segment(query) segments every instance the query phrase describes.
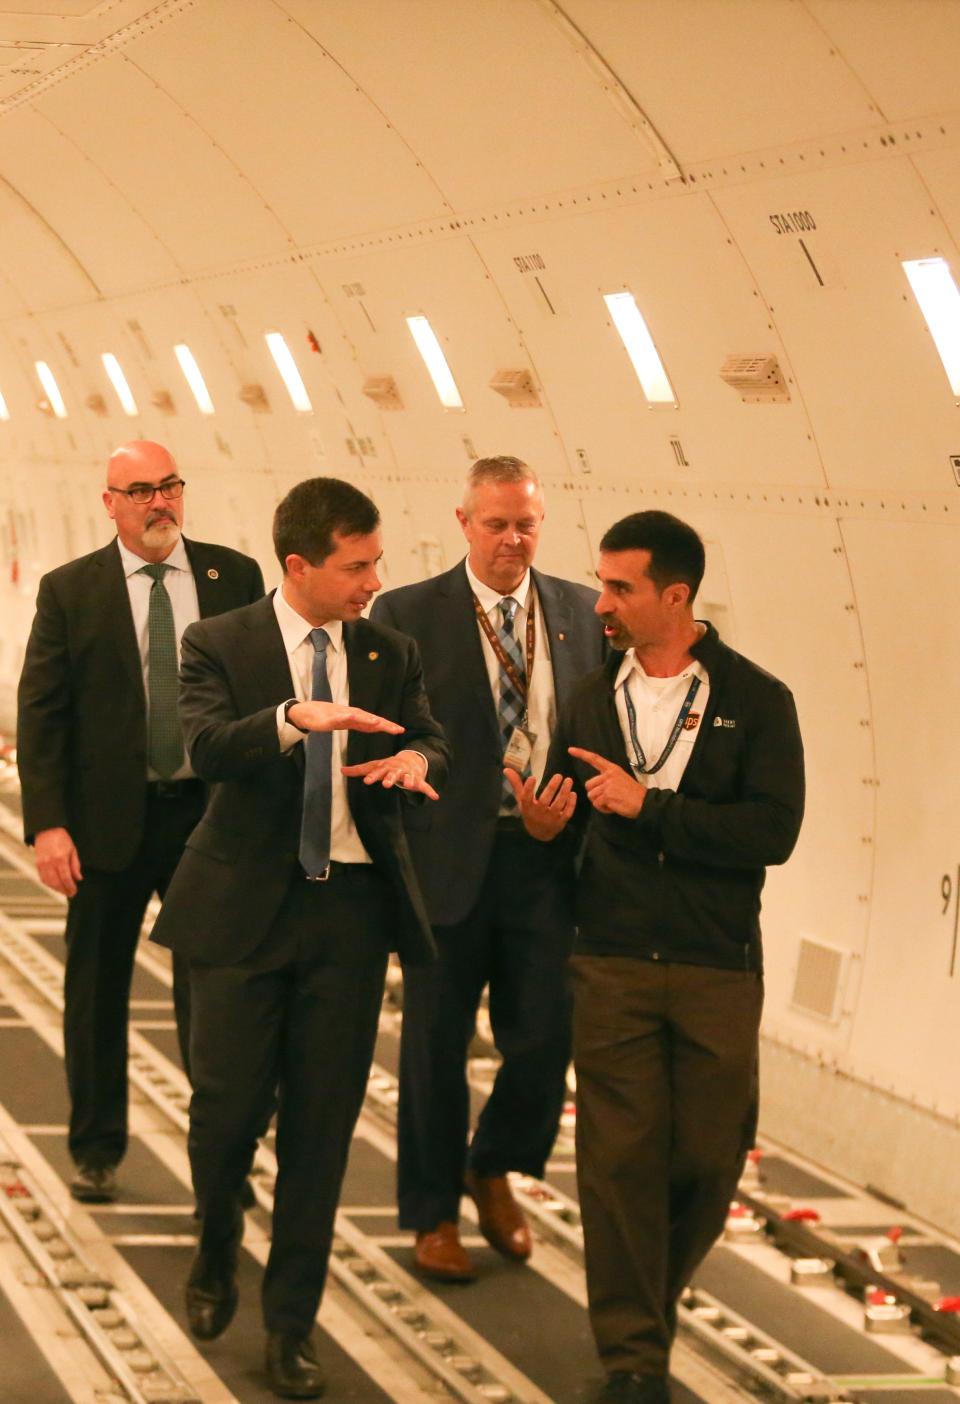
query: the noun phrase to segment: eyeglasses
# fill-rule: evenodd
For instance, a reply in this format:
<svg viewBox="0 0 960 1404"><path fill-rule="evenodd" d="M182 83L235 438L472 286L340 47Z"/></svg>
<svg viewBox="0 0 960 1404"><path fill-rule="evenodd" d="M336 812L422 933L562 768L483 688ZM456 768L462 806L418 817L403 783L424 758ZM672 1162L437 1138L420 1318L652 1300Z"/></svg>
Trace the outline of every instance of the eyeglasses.
<svg viewBox="0 0 960 1404"><path fill-rule="evenodd" d="M158 492L166 500L174 500L182 497L185 484L185 480L179 479L172 479L156 485L148 484L136 484L130 488L125 489L108 485L108 490L126 496L133 502L140 505L148 504Z"/></svg>

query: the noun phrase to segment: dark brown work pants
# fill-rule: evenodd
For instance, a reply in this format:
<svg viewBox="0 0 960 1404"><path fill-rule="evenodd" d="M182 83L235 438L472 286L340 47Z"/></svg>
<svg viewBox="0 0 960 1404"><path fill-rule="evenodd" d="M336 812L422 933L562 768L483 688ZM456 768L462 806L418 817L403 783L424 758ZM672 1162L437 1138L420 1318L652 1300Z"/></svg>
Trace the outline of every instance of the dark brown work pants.
<svg viewBox="0 0 960 1404"><path fill-rule="evenodd" d="M676 1323L676 1302L695 1269L721 1231L756 1127L758 1034L763 995L761 974L612 956L576 956L572 961L574 1000L574 1056L577 1079L577 1158L591 1324L604 1368L665 1376Z"/></svg>

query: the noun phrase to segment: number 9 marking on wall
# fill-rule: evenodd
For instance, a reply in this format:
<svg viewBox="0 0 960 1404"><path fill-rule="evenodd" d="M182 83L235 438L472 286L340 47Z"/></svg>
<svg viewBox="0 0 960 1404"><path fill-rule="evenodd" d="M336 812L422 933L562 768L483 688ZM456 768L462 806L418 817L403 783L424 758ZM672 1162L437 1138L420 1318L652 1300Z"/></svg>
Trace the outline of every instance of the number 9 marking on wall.
<svg viewBox="0 0 960 1404"><path fill-rule="evenodd" d="M944 874L941 880L940 890L943 903L942 910L942 915L946 915L953 902L953 930L949 974L951 978L955 975L958 940L958 926L960 926L960 865L958 865L955 879L949 874Z"/></svg>

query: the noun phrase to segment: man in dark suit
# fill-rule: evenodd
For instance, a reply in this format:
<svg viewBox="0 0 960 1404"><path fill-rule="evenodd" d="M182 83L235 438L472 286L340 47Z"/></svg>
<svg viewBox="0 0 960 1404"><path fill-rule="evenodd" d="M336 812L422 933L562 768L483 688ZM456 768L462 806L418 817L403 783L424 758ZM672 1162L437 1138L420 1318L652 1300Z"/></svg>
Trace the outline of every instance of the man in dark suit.
<svg viewBox="0 0 960 1404"><path fill-rule="evenodd" d="M18 753L26 842L34 844L39 877L68 900L64 1025L65 1060L71 1103L69 1149L78 1169L70 1187L75 1198L89 1202L110 1202L116 1195L115 1170L127 1147L127 1019L132 966L146 905L154 892L163 895L189 833L203 813L204 787L187 762L176 713L177 642L188 622L251 602L264 592L258 563L228 548L182 538L184 483L169 452L155 442L134 441L114 451L108 463L104 503L118 534L109 545L42 577L18 693ZM174 998L183 1063L188 1068L188 983L182 962L174 961Z"/></svg>
<svg viewBox="0 0 960 1404"><path fill-rule="evenodd" d="M439 805L407 814L408 838L441 955L437 966L405 973L398 1137L398 1201L401 1226L415 1230L417 1266L434 1278L468 1281L476 1270L458 1235L459 1200L465 1185L477 1203L481 1230L498 1252L522 1262L531 1254L530 1232L506 1176L512 1170L542 1177L562 1109L569 1052L569 1003L565 969L572 938L571 851L564 845L551 850L527 838L502 771L505 748L522 770L541 775L556 713L578 677L598 664L603 654L602 632L593 611L594 590L531 570L544 513L541 488L533 470L513 457L479 459L470 472L458 517L469 547L467 560L436 578L387 593L375 605L372 617L414 636L420 648L430 702L453 747L456 765ZM469 1114L466 1062L481 994L488 984L491 1026L502 1062L467 1153Z"/></svg>
<svg viewBox="0 0 960 1404"><path fill-rule="evenodd" d="M509 777L529 831L544 841L585 825L586 839L577 892L578 937L572 962L577 1086L577 1158L591 1324L608 1378L594 1404L669 1404L668 1368L680 1294L723 1226L756 1127L758 1038L763 992L759 912L766 865L786 862L798 837L804 802L803 750L793 698L785 685L724 644L710 625L694 619L693 603L704 569L704 547L694 528L667 513L647 510L611 526L600 542L598 610L614 650L605 667L581 680L561 713L547 762L548 782L536 797L533 782Z"/></svg>
<svg viewBox="0 0 960 1404"><path fill-rule="evenodd" d="M202 1222L200 1245L187 1285L187 1311L193 1334L210 1340L227 1326L236 1307L235 1265L243 1226L238 1200L258 1129L278 1096L277 1178L271 1250L262 1287L270 1386L283 1397L314 1398L324 1383L310 1334L323 1288L340 1185L372 1058L388 953L394 947L406 963L432 959L434 946L400 818L404 804L436 799L450 756L441 729L430 714L415 642L360 618L378 588L379 513L370 499L346 482L321 477L298 484L278 506L274 523L274 545L284 573L280 591L253 606L190 627L184 639L180 709L194 770L213 786L208 811L189 839L153 935L190 959L193 1020L190 1158Z"/></svg>

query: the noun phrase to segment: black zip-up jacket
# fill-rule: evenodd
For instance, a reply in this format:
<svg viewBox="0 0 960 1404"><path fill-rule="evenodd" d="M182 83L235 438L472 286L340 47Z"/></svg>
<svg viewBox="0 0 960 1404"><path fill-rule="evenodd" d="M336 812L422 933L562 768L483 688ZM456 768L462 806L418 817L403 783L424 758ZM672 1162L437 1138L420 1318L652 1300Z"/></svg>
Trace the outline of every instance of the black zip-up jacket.
<svg viewBox="0 0 960 1404"><path fill-rule="evenodd" d="M709 674L710 691L693 748L678 790L650 789L637 819L597 813L589 803L583 784L596 771L566 753L570 745L592 750L631 773L614 699L614 685L623 657L619 652L581 680L561 712L545 770L546 778L558 772L574 777L579 799L573 823L587 830L578 887L578 953L597 955L621 955L731 969L762 970L759 912L766 865L786 862L797 840L804 807L803 751L793 696L783 683L722 643L711 625L690 651Z"/></svg>

